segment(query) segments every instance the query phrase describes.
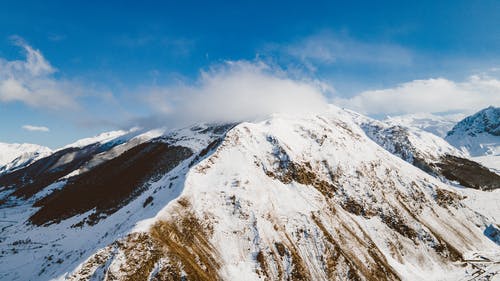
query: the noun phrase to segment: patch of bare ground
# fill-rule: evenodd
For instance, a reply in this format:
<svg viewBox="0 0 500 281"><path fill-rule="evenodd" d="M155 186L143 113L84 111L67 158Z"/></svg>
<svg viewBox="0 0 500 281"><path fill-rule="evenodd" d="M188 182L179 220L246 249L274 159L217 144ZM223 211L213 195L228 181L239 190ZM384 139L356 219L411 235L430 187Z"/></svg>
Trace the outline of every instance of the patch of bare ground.
<svg viewBox="0 0 500 281"><path fill-rule="evenodd" d="M56 191L36 202L33 206L41 208L29 218L30 222L38 226L58 222L78 214L82 214L93 209L97 211L80 223L93 225L108 215L113 213L139 195L145 190L148 182L157 180L163 175L175 167L182 161L192 155L192 151L188 148L177 146L173 146L160 142L140 144L117 157L101 164L89 171L70 179L66 184L64 188Z"/></svg>
<svg viewBox="0 0 500 281"><path fill-rule="evenodd" d="M125 281L146 280L163 254L163 250L160 244L147 233L134 233L129 235L125 241L121 242L117 242L118 249L122 252L126 260L125 262L121 264L115 277L113 271L108 271L108 280L121 280Z"/></svg>
<svg viewBox="0 0 500 281"><path fill-rule="evenodd" d="M463 198L462 196L454 192L453 192L438 188L436 188L436 202L442 207L447 208L451 206L457 207L459 203Z"/></svg>
<svg viewBox="0 0 500 281"><path fill-rule="evenodd" d="M462 261L463 257L461 253L454 247L444 240L438 238L438 243L433 247L436 252L443 257L452 261Z"/></svg>
<svg viewBox="0 0 500 281"><path fill-rule="evenodd" d="M389 215L384 215L381 217L383 222L390 228L394 230L403 236L408 238L414 241L417 237L417 232L412 228L400 217L394 214L387 214Z"/></svg>
<svg viewBox="0 0 500 281"><path fill-rule="evenodd" d="M276 172L270 171L266 171L267 176L277 179L283 183L288 184L293 181L302 184L311 186L315 188L322 194L327 198L333 198L335 193L337 189L334 185L326 181L319 178L317 174L313 172L310 163L306 162L300 164L289 161L287 164L286 168L280 170Z"/></svg>
<svg viewBox="0 0 500 281"><path fill-rule="evenodd" d="M221 278L218 273L220 266L220 255L210 242L208 237L211 237L211 226L207 221L201 222L194 214L189 211L189 202L187 208L179 204L182 210L178 212L178 216L166 221L159 221L150 228L151 235L162 247L164 254L168 259L168 266L160 269L157 275L162 276L159 280L175 280L171 277L186 275L187 280L220 280Z"/></svg>
<svg viewBox="0 0 500 281"><path fill-rule="evenodd" d="M268 270L269 271L265 256L262 250L259 250L256 256L256 260L260 268L261 269L257 271L258 274L264 277L265 277L266 280L269 280Z"/></svg>
<svg viewBox="0 0 500 281"><path fill-rule="evenodd" d="M410 194L406 195L397 193L396 195L401 206L392 206L388 209L374 209L368 205L347 196L339 202L342 208L350 213L367 218L375 216L380 217L383 223L400 235L418 243L421 239L418 233L410 224L411 219L406 218L406 216L411 217L420 224L426 225L421 220L411 214L412 212L419 213L428 200L415 182L410 183ZM298 164L288 160L285 166L282 162L277 171L266 171L267 175L277 179L286 184L296 182L314 187L324 195L326 199L333 198L337 190L336 186L319 179L319 176L314 172L309 163ZM432 236L430 246L441 256L446 259L453 261L457 261L461 259L461 253L438 234L431 231L430 235ZM462 198L455 193L440 189L436 189L436 201L442 207L457 206ZM387 185L394 186L395 182L380 182L380 180L376 175L374 163L364 168L361 176L371 181L373 186L382 186ZM405 202L415 202L411 211ZM349 274L353 275L357 266L353 266ZM325 262L332 264L331 260L327 258ZM330 202L329 207L335 210L334 206ZM339 175L336 175L332 178L338 180ZM384 197L391 195L383 193ZM398 275L393 272L394 277Z"/></svg>
<svg viewBox="0 0 500 281"><path fill-rule="evenodd" d="M440 174L450 180L459 182L462 185L466 187L483 190L492 190L500 188L500 175L496 174L485 167L477 163L467 159L450 155L446 155L439 160L441 161L435 164L439 169Z"/></svg>
<svg viewBox="0 0 500 281"><path fill-rule="evenodd" d="M360 203L354 199L352 198L348 198L341 202L341 204L342 208L350 213L367 218L373 217L373 216L377 214L370 208L364 204Z"/></svg>

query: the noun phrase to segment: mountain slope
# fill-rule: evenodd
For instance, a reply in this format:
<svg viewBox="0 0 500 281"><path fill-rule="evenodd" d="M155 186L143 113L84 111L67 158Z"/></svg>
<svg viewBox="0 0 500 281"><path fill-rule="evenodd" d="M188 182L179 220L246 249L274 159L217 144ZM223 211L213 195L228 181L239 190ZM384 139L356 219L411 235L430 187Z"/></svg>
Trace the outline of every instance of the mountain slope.
<svg viewBox="0 0 500 281"><path fill-rule="evenodd" d="M28 165L29 164L38 159L48 155L51 153L51 149L41 146L33 144L16 144L0 143L0 174L7 172L5 171L11 170Z"/></svg>
<svg viewBox="0 0 500 281"><path fill-rule="evenodd" d="M156 138L140 141L133 138L100 152L89 153L81 165L71 164L58 179L53 177L29 196L18 195L19 190L26 190L25 183L15 177L0 194L4 201L0 208L2 235L0 253L0 280L179 280L425 280L456 280L483 271L483 277L491 276L500 269L486 259L497 261L500 249L493 239L500 223L494 207L476 203L487 196L492 203L499 202L499 190L485 191L453 186L433 170L425 171L407 160L420 157L427 166L438 163L443 155L461 156L461 152L419 131L400 134L383 128L378 138L370 129L374 120L333 107L322 115L302 116L275 115L262 122L219 125L201 125L173 131ZM52 175L53 171L48 169L33 177ZM43 167L44 159L31 164Z"/></svg>
<svg viewBox="0 0 500 281"><path fill-rule="evenodd" d="M491 106L480 111L473 115L468 117L457 123L447 135L446 140L453 145L461 150L466 151L472 156L495 155L500 155L500 108Z"/></svg>
<svg viewBox="0 0 500 281"><path fill-rule="evenodd" d="M248 280L261 279L328 280L392 280L407 279L412 280L455 279L466 275L467 258L479 252L498 251L498 247L481 232L490 224L487 218L478 214L461 203L463 197L454 189L390 153L369 139L348 113L333 109L329 114L304 118L278 116L261 123L243 123L230 130L214 152L189 170L184 178L182 194L169 204L152 220L143 225L142 232L131 234L103 249L91 257L69 276L68 280L90 280L99 276L121 280L152 280L177 279L183 276L189 280Z"/></svg>
<svg viewBox="0 0 500 281"><path fill-rule="evenodd" d="M179 184L192 161L197 159L192 153L200 153L211 143L220 137L231 126L197 126L159 136L154 131L136 136L123 143L110 140L104 143L92 143L82 147L63 149L46 158L41 159L17 173L7 174L1 178L0 207L2 237L0 241L0 280L49 280L74 269L86 257L103 247L130 232L138 221L152 217L173 198L177 197L182 187ZM116 145L110 146L109 141Z"/></svg>
<svg viewBox="0 0 500 281"><path fill-rule="evenodd" d="M499 174L500 174L500 108L496 107L488 107L471 116L467 117L458 123L448 133L446 140L456 147L471 155L473 160L489 168Z"/></svg>
<svg viewBox="0 0 500 281"><path fill-rule="evenodd" d="M464 186L477 189L492 190L500 188L500 176L487 168L469 159L467 154L458 150L441 138L427 132L411 127L404 127L400 125L395 125L391 122L381 122L358 114L354 112L350 111L355 121L365 132L368 137L393 154L421 169L433 175L457 182Z"/></svg>

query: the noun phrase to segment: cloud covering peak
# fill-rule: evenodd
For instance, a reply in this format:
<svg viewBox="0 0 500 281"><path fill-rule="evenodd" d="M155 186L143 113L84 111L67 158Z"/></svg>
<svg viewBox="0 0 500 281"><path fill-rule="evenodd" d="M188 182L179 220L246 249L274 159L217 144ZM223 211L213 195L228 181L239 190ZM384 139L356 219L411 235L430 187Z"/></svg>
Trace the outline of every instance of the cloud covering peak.
<svg viewBox="0 0 500 281"><path fill-rule="evenodd" d="M315 80L302 80L291 78L278 68L259 61L228 61L212 67L206 71L202 71L197 80L193 84L179 83L173 85L149 87L141 90L147 92L146 101L155 111L158 115L155 119L170 123L185 124L197 122L241 121L260 118L275 113L300 114L324 111L327 107L327 100L324 95L332 90L327 85Z"/></svg>

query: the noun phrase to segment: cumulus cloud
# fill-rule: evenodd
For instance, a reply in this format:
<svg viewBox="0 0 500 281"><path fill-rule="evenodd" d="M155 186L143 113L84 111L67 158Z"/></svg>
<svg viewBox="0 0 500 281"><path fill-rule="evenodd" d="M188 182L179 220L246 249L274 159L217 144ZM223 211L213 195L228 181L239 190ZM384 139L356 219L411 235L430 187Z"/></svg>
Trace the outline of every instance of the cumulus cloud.
<svg viewBox="0 0 500 281"><path fill-rule="evenodd" d="M401 84L393 88L367 91L361 93L350 98L336 98L333 103L367 114L395 114L410 113L429 112L433 113L454 111L458 112L469 113L474 112L490 105L500 105L500 80L492 77L474 75L461 82L455 82L447 79L441 78L422 80L416 80Z"/></svg>
<svg viewBox="0 0 500 281"><path fill-rule="evenodd" d="M40 108L59 109L77 108L77 104L75 100L75 96L81 89L76 85L70 81L55 78L54 74L57 70L45 59L40 51L33 48L18 36L13 38L15 44L22 48L26 56L24 60L17 60L9 61L0 57L0 102L21 102L32 107Z"/></svg>
<svg viewBox="0 0 500 281"><path fill-rule="evenodd" d="M43 126L25 125L21 127L23 128L22 129L33 132L48 132L51 130L47 127Z"/></svg>
<svg viewBox="0 0 500 281"><path fill-rule="evenodd" d="M201 73L196 82L192 83L179 83L172 85L143 88L140 92L146 92L146 102L159 114L159 118L146 118L147 122L153 119L173 124L186 124L196 122L240 121L261 118L273 113L303 114L313 112L320 112L327 108L327 101L324 94L333 89L318 81L310 80L300 80L289 78L284 72L277 68L259 61L255 62L243 61L229 61L213 67Z"/></svg>

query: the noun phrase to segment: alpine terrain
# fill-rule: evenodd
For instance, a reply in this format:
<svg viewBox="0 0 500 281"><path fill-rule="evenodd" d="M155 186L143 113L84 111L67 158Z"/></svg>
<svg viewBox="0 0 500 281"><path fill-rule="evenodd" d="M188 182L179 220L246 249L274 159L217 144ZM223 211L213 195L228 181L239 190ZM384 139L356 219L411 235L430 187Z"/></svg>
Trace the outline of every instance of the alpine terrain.
<svg viewBox="0 0 500 281"><path fill-rule="evenodd" d="M500 275L500 175L469 158L477 151L499 153L490 144L490 135L498 137L498 108L489 108L457 124L446 138L452 145L440 137L418 128L372 119L354 112L331 106L327 112L308 115L275 114L263 120L252 122L199 124L176 130L118 131L83 140L55 151L39 149L22 164L13 164L20 156L4 158L6 148L0 147L2 172L0 176L0 280L384 280L495 280Z"/></svg>
<svg viewBox="0 0 500 281"><path fill-rule="evenodd" d="M400 125L407 127L415 127L434 134L440 137L444 138L447 134L457 123L459 121L465 116L461 114L438 115L427 113L420 113L418 114L410 114L398 116L394 116L388 117L385 121L391 124L395 124Z"/></svg>
<svg viewBox="0 0 500 281"><path fill-rule="evenodd" d="M446 140L453 145L463 151L469 154L477 161L497 171L500 171L500 108L491 106L484 109L471 116L467 117L459 122L447 133Z"/></svg>
<svg viewBox="0 0 500 281"><path fill-rule="evenodd" d="M49 148L33 144L16 144L0 143L0 174L8 170L11 170L28 165L38 159L46 156L50 154L51 150Z"/></svg>

